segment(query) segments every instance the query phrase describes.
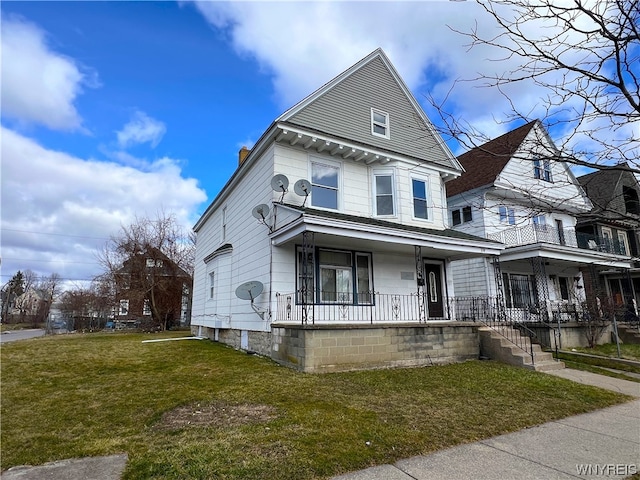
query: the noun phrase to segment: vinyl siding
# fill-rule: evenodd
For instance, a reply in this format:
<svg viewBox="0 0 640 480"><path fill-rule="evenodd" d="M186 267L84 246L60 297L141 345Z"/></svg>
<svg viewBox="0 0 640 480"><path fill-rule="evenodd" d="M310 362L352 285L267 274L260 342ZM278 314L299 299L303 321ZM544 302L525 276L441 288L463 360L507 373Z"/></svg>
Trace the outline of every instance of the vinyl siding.
<svg viewBox="0 0 640 480"><path fill-rule="evenodd" d="M432 134L398 83L380 58L375 58L290 118L288 122L386 150L414 157L448 167L453 166L445 151ZM390 138L387 139L371 134L371 108L385 112L389 115Z"/></svg>

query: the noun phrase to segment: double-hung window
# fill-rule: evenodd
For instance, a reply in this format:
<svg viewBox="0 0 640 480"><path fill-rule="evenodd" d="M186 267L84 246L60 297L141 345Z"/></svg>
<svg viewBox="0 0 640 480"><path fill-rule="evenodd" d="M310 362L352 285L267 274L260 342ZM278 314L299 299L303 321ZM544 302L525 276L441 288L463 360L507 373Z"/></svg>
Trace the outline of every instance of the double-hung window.
<svg viewBox="0 0 640 480"><path fill-rule="evenodd" d="M549 160L543 160L537 159L533 161L534 165L534 178L537 179L543 180L548 182L552 182L551 165Z"/></svg>
<svg viewBox="0 0 640 480"><path fill-rule="evenodd" d="M500 206L499 209L500 222L503 223L507 223L511 225L515 225L515 211L513 208L509 208L505 206Z"/></svg>
<svg viewBox="0 0 640 480"><path fill-rule="evenodd" d="M311 196L311 203L313 206L337 210L338 208L339 184L339 167L319 162L311 161L311 181L312 185Z"/></svg>
<svg viewBox="0 0 640 480"><path fill-rule="evenodd" d="M127 299L121 299L119 303L119 315L128 315L129 311L129 300Z"/></svg>
<svg viewBox="0 0 640 480"><path fill-rule="evenodd" d="M375 203L376 215L379 216L389 216L394 215L395 211L394 190L394 177L392 173L375 173L374 176Z"/></svg>
<svg viewBox="0 0 640 480"><path fill-rule="evenodd" d="M463 223L472 222L473 218L471 206L465 206L460 209L456 209L451 211L452 221L452 225L458 225Z"/></svg>
<svg viewBox="0 0 640 480"><path fill-rule="evenodd" d="M424 219L428 219L429 217L428 213L427 192L427 185L424 180L416 179L412 179L413 210L415 218Z"/></svg>
<svg viewBox="0 0 640 480"><path fill-rule="evenodd" d="M371 133L374 135L386 138L390 138L389 119L389 114L385 112L371 108Z"/></svg>
<svg viewBox="0 0 640 480"><path fill-rule="evenodd" d="M209 275L209 299L213 299L214 298L215 290L214 288L215 284L215 272L210 272Z"/></svg>
<svg viewBox="0 0 640 480"><path fill-rule="evenodd" d="M369 253L320 248L316 249L316 255L309 252L305 261L301 248L298 248L297 259L298 302L313 303L369 304L373 302L372 292L372 274L371 257Z"/></svg>

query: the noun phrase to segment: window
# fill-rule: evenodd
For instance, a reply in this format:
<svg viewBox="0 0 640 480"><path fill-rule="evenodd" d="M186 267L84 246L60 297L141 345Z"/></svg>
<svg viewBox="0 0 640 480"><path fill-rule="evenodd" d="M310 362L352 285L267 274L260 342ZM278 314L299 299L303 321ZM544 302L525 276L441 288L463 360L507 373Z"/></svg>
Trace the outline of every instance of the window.
<svg viewBox="0 0 640 480"><path fill-rule="evenodd" d="M394 195L393 174L375 174L374 179L375 201L376 215L380 216L385 215L394 215Z"/></svg>
<svg viewBox="0 0 640 480"><path fill-rule="evenodd" d="M500 206L499 208L500 222L503 223L507 223L511 225L515 225L515 212L513 208L508 208L504 206Z"/></svg>
<svg viewBox="0 0 640 480"><path fill-rule="evenodd" d="M227 207L225 206L222 211L221 230L221 242L223 242L226 240L226 236L227 216Z"/></svg>
<svg viewBox="0 0 640 480"><path fill-rule="evenodd" d="M532 218L533 224L539 227L543 227L546 226L546 217L543 215L537 215Z"/></svg>
<svg viewBox="0 0 640 480"><path fill-rule="evenodd" d="M155 260L151 258L147 258L146 261L146 267L154 267L155 265Z"/></svg>
<svg viewBox="0 0 640 480"><path fill-rule="evenodd" d="M452 225L458 225L464 223L471 222L473 218L471 206L465 206L465 207L451 211L452 219Z"/></svg>
<svg viewBox="0 0 640 480"><path fill-rule="evenodd" d="M390 138L389 131L389 114L372 108L371 111L371 132L373 135L380 136L386 138Z"/></svg>
<svg viewBox="0 0 640 480"><path fill-rule="evenodd" d="M631 187L623 186L623 198L625 203L625 207L626 213L636 215L640 215L640 202L638 194L636 190Z"/></svg>
<svg viewBox="0 0 640 480"><path fill-rule="evenodd" d="M537 304L537 291L535 277L526 275L517 274L503 273L503 285L505 296L506 308L528 308Z"/></svg>
<svg viewBox="0 0 640 480"><path fill-rule="evenodd" d="M413 203L414 217L422 219L428 219L427 190L426 182L422 180L412 179Z"/></svg>
<svg viewBox="0 0 640 480"><path fill-rule="evenodd" d="M215 292L214 288L215 276L215 272L210 272L209 275L209 298L212 299L214 298L214 294Z"/></svg>
<svg viewBox="0 0 640 480"><path fill-rule="evenodd" d="M144 299L143 310L143 315L145 316L149 316L153 313L151 311L150 300L148 299Z"/></svg>
<svg viewBox="0 0 640 480"><path fill-rule="evenodd" d="M317 249L317 256L318 262L317 269L314 261L315 257L312 253L308 253L307 261L303 262L302 250L299 246L297 255L298 259L298 269L297 273L298 285L298 292L297 299L300 304L304 298L305 303L312 303L316 300L321 303L368 304L372 303L372 278L371 255L367 253L338 250ZM306 289L306 296L302 296ZM318 276L316 285L316 272Z"/></svg>
<svg viewBox="0 0 640 480"><path fill-rule="evenodd" d="M311 166L312 174L312 181L311 202L313 206L338 210L338 197L339 171L338 167L316 162L312 162Z"/></svg>
<svg viewBox="0 0 640 480"><path fill-rule="evenodd" d="M119 303L119 315L128 315L129 307L129 300L125 299L121 299Z"/></svg>
<svg viewBox="0 0 640 480"><path fill-rule="evenodd" d="M627 233L624 231L618 231L617 234L618 238L619 246L617 253L624 255L630 255L629 245L628 244Z"/></svg>
<svg viewBox="0 0 640 480"><path fill-rule="evenodd" d="M552 182L551 170L550 161L548 160L543 160L537 159L533 161L534 165L534 178L542 180L549 182Z"/></svg>

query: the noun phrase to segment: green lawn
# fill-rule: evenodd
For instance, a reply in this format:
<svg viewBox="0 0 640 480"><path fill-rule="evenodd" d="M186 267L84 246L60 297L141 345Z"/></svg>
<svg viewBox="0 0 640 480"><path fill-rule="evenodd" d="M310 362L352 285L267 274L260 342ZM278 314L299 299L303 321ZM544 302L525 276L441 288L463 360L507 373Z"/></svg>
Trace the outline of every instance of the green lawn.
<svg viewBox="0 0 640 480"><path fill-rule="evenodd" d="M580 347L575 349L580 352L614 358L618 358L618 353L616 343L608 343L610 344L598 345L593 348ZM620 343L620 348L621 358L638 361L640 362L640 345L636 344L632 344Z"/></svg>
<svg viewBox="0 0 640 480"><path fill-rule="evenodd" d="M110 335L106 334L59 336L5 344L1 348L2 386L1 422L2 469L24 464L39 464L58 459L128 452L129 460L124 478L207 479L318 479L480 439L625 401L629 397L570 382L556 377L494 363L477 361L445 366L318 375L303 374L278 366L266 359L241 353L209 341L191 340L141 344L141 340L186 335L182 332L155 335L149 334Z"/></svg>

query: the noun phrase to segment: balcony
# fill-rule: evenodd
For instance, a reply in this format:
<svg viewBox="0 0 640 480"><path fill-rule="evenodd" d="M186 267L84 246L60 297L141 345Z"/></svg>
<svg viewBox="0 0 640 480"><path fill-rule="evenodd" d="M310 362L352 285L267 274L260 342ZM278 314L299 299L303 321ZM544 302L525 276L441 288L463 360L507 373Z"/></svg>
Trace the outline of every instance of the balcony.
<svg viewBox="0 0 640 480"><path fill-rule="evenodd" d="M520 246L541 243L566 246L619 255L629 255L625 244L617 240L580 232L576 232L573 228L560 229L547 225L528 225L523 227L513 227L497 233L487 235L488 239L503 243L508 247Z"/></svg>

